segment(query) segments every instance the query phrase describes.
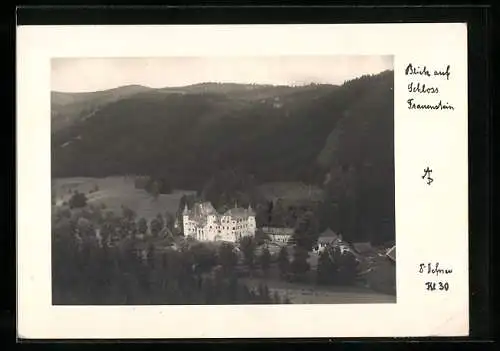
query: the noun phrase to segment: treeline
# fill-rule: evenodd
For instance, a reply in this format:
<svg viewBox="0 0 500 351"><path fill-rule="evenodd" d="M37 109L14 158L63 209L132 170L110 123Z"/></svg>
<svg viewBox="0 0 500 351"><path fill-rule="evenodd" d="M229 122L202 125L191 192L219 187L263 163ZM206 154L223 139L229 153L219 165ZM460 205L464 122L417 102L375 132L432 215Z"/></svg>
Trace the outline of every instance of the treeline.
<svg viewBox="0 0 500 351"><path fill-rule="evenodd" d="M323 149L318 157L318 162L326 171L326 178L324 183L325 199L319 211L321 230L328 227L342 234L344 239L350 242L369 241L376 244L395 240L394 141L394 115L393 72L386 72L375 76L367 76L345 83L350 92L358 92L358 102L345 110L327 139Z"/></svg>
<svg viewBox="0 0 500 351"><path fill-rule="evenodd" d="M134 185L136 189L143 189L154 197L156 197L160 194L171 194L173 190L173 186L171 180L166 176L156 175L151 176L136 176L134 180Z"/></svg>
<svg viewBox="0 0 500 351"><path fill-rule="evenodd" d="M54 213L52 239L52 281L53 303L58 305L75 304L91 305L150 304L229 304L288 303L287 299L271 293L265 284L251 290L238 280L236 254L232 245L222 245L217 252L203 245L185 244L176 250L167 247L161 250L153 242L140 239L139 229L141 225L135 221L130 211L125 211L129 215L116 216L109 214L103 215L98 208L89 208L81 212L65 210ZM96 235L96 228L101 228L100 235Z"/></svg>

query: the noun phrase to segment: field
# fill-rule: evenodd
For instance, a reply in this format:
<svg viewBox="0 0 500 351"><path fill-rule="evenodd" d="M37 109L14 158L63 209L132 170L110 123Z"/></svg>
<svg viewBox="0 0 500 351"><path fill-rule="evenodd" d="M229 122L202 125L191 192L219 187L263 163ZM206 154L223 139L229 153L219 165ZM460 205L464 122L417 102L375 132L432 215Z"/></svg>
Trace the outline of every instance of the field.
<svg viewBox="0 0 500 351"><path fill-rule="evenodd" d="M56 202L58 205L65 201L68 201L73 191L77 191L85 194L88 200L88 203L97 205L104 204L108 210L118 213L120 213L122 205L134 210L139 217L143 217L148 220L154 218L158 213L165 214L165 212L175 213L177 211L180 199L183 194L190 194L194 192L177 190L170 194L160 194L156 200L143 190L134 188L134 177L107 177L105 178L57 178L52 180L52 187L55 194Z"/></svg>
<svg viewBox="0 0 500 351"><path fill-rule="evenodd" d="M279 277L279 271L276 264L272 264L267 278L256 272L252 277L242 278L247 286L257 288L260 282L266 284L272 294L276 292L283 297L287 296L292 304L348 304L371 303L396 303L396 297L394 294L379 292L362 285L361 283L354 286L324 286L318 285L314 282L315 278L316 268L311 265L311 269L307 275L307 282L292 282L286 281Z"/></svg>
<svg viewBox="0 0 500 351"><path fill-rule="evenodd" d="M292 283L282 281L270 280L262 280L269 288L271 293L277 292L281 296L287 296L293 304L349 304L372 303L396 303L396 296L387 294L379 293L363 287L326 287L306 284ZM247 278L243 280L250 287L257 287L260 279L253 279Z"/></svg>

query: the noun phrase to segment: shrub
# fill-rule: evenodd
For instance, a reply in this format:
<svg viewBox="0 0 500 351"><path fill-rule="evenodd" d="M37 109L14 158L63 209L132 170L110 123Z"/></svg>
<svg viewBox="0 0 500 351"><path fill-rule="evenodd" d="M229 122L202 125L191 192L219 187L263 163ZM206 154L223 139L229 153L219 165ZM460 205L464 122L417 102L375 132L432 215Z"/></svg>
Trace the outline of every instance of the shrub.
<svg viewBox="0 0 500 351"><path fill-rule="evenodd" d="M69 201L69 204L70 208L82 208L86 206L87 204L87 198L84 193L75 192L72 196Z"/></svg>

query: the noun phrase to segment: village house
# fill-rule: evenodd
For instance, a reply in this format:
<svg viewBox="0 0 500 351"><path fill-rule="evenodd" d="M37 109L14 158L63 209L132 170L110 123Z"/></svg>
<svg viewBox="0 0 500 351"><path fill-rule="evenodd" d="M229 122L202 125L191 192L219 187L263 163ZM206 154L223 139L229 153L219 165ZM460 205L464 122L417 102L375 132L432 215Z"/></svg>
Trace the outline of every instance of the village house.
<svg viewBox="0 0 500 351"><path fill-rule="evenodd" d="M397 261L396 260L396 247L395 245L389 249L386 254L387 257L393 262Z"/></svg>
<svg viewBox="0 0 500 351"><path fill-rule="evenodd" d="M250 205L247 209L238 207L232 208L222 214L218 213L210 202L197 202L190 210L186 205L183 211L183 228L185 236L191 236L200 241L221 241L236 242L245 236L255 236L256 227L255 214Z"/></svg>
<svg viewBox="0 0 500 351"><path fill-rule="evenodd" d="M294 233L294 229L292 228L270 227L264 227L263 226L262 231L269 236L271 242L280 245L284 245L288 244Z"/></svg>
<svg viewBox="0 0 500 351"><path fill-rule="evenodd" d="M317 245L313 248L313 252L316 253L322 252L327 246L332 245L339 241L341 241L341 237L328 227L324 232L320 233L320 234L318 238Z"/></svg>
<svg viewBox="0 0 500 351"><path fill-rule="evenodd" d="M375 254L375 250L371 244L370 242L357 242L352 244L353 247L356 252L362 255L366 255Z"/></svg>

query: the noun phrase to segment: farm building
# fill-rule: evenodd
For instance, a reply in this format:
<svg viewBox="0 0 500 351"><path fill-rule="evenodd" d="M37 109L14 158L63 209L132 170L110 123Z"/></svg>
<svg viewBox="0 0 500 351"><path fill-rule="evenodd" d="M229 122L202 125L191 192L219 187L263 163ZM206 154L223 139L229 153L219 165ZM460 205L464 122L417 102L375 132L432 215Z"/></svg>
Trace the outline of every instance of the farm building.
<svg viewBox="0 0 500 351"><path fill-rule="evenodd" d="M389 249L386 254L386 255L391 261L395 262L396 260L396 247L395 245Z"/></svg>
<svg viewBox="0 0 500 351"><path fill-rule="evenodd" d="M358 253L364 255L376 252L370 242L356 242L358 243L353 243L352 245L354 249Z"/></svg>
<svg viewBox="0 0 500 351"><path fill-rule="evenodd" d="M317 245L313 248L313 252L320 252L322 251L329 245L335 244L336 242L341 241L341 237L330 228L327 228L324 232L320 233L320 234L318 238Z"/></svg>
<svg viewBox="0 0 500 351"><path fill-rule="evenodd" d="M262 231L269 236L271 242L274 243L281 245L285 245L288 244L294 233L294 229L293 228L271 227L264 227L263 226Z"/></svg>

